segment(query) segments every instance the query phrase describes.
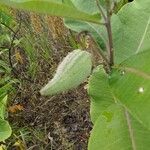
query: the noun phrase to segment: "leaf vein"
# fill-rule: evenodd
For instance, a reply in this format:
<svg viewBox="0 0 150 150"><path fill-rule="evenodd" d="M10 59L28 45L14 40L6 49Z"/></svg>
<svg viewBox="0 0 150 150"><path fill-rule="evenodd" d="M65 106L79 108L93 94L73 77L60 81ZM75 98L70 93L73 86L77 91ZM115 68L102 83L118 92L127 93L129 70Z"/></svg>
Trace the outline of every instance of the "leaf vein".
<svg viewBox="0 0 150 150"><path fill-rule="evenodd" d="M140 50L140 49L144 41L146 34L148 30L148 28L150 24L150 16L149 18L145 28L144 32L141 38L140 42L136 51L136 55Z"/></svg>
<svg viewBox="0 0 150 150"><path fill-rule="evenodd" d="M150 75L146 73L141 71L134 68L125 67L125 69L124 67L125 71L129 72L134 73L137 75L139 75L139 76L144 78L150 80Z"/></svg>

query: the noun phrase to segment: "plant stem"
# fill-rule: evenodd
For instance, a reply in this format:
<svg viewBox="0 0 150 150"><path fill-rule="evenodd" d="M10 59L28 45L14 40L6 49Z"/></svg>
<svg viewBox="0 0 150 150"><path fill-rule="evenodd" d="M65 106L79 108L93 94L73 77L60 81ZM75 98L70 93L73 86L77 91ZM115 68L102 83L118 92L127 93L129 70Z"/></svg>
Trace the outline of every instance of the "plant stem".
<svg viewBox="0 0 150 150"><path fill-rule="evenodd" d="M112 32L111 23L111 4L110 0L106 0L106 16L105 13L100 5L98 0L96 0L97 5L101 15L102 15L103 18L105 22L105 24L104 24L106 28L108 36L108 46L107 44L108 52L109 68L110 71L111 69L111 68L114 64L114 59L113 44Z"/></svg>
<svg viewBox="0 0 150 150"><path fill-rule="evenodd" d="M111 15L109 9L110 7L107 7L107 17L106 28L108 36L108 42L109 56L109 63L110 67L114 65L114 61L113 46L113 40L112 35L111 20ZM110 4L108 5L110 6Z"/></svg>
<svg viewBox="0 0 150 150"><path fill-rule="evenodd" d="M101 6L102 5L100 5L98 0L96 0L96 3L99 10L101 14L105 21L105 23L107 19L103 10Z"/></svg>

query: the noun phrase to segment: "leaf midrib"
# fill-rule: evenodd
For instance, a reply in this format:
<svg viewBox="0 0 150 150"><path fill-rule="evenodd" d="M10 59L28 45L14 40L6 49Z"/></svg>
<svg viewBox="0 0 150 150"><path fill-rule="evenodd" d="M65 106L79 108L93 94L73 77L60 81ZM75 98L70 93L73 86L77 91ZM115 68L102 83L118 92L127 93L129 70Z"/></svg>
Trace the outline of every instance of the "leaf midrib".
<svg viewBox="0 0 150 150"><path fill-rule="evenodd" d="M79 10L76 8L68 7L70 6L63 4L65 3L57 3L52 1L48 2L50 1L42 1L48 3L56 7L57 6L59 8L63 7L63 9L71 10L75 13L76 11L79 15L80 12L80 16L67 16L60 14L58 16L58 13L54 15L61 17L66 17L78 20L90 22L97 24L101 24L100 21L100 16L97 14L95 14L91 15ZM13 2L13 1L11 2L7 0L1 0L0 3L0 4L7 5L7 6L16 8L21 9L33 11L35 11L35 9L27 8L28 5L34 3L32 2L36 3L39 3L40 5L41 1L30 1L18 3L19 2ZM42 9L41 12L38 13L44 13ZM24 4L24 6L21 5Z"/></svg>
<svg viewBox="0 0 150 150"><path fill-rule="evenodd" d="M128 67L125 66L121 65L123 66L117 65L113 66L112 68L119 70L122 70L126 72L136 74L136 75L145 79L150 80L150 74L149 74L137 69L138 68Z"/></svg>
<svg viewBox="0 0 150 150"><path fill-rule="evenodd" d="M124 113L125 111L125 116L127 123L129 134L131 140L132 148L134 150L136 150L136 145L134 137L134 132L132 128L131 121L128 111L125 109Z"/></svg>

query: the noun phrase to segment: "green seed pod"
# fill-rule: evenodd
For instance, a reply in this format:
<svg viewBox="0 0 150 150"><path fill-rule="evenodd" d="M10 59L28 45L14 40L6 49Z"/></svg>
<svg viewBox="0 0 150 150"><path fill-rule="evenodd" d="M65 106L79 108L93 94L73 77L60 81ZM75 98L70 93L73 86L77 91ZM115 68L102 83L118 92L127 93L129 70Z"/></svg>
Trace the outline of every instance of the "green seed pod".
<svg viewBox="0 0 150 150"><path fill-rule="evenodd" d="M48 96L46 95L51 95L60 93L76 87L80 84L90 75L92 66L92 61L91 54L85 51L82 51L78 49L79 50L75 50L67 55L58 67L56 73L53 78L53 79L49 81L49 82L45 87L41 89L40 93L43 95Z"/></svg>

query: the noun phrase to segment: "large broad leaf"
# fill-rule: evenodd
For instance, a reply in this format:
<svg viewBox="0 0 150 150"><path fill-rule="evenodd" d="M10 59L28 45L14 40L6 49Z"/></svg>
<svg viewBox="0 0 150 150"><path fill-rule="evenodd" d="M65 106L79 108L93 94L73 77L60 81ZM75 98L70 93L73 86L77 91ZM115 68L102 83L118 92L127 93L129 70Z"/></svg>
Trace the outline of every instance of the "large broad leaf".
<svg viewBox="0 0 150 150"><path fill-rule="evenodd" d="M149 150L150 144L150 131L145 128L137 121L122 107L118 105L112 105L106 110L102 113L96 122L92 131L89 143L88 149L91 150Z"/></svg>
<svg viewBox="0 0 150 150"><path fill-rule="evenodd" d="M150 51L145 51L131 57L117 66L116 65L114 69L110 79L110 85L112 89L114 95L122 104L126 106L134 117L145 126L150 129L150 115L149 117L150 111L150 62Z"/></svg>
<svg viewBox="0 0 150 150"><path fill-rule="evenodd" d="M95 2L92 0L86 0L86 3L85 0L71 0L76 7L80 10L90 14L94 14L99 12L98 8L96 4L96 0Z"/></svg>
<svg viewBox="0 0 150 150"><path fill-rule="evenodd" d="M69 28L74 31L79 33L83 31L88 31L94 39L99 45L103 50L106 50L105 44L107 41L107 39L105 33L101 32L104 30L104 27L100 25L95 24L87 22L72 20L74 19L65 19L64 22L66 27Z"/></svg>
<svg viewBox="0 0 150 150"><path fill-rule="evenodd" d="M133 55L142 51L146 50L150 48L150 35L149 37L150 31L150 1L148 0L134 0L134 2L127 4L119 11L117 15L118 19L116 19L116 16L112 18L113 38L114 42L115 60L116 63L120 63L121 62L132 55ZM119 29L118 27L119 24Z"/></svg>
<svg viewBox="0 0 150 150"><path fill-rule="evenodd" d="M11 135L12 131L10 127L8 122L2 119L0 119L0 142L5 140L6 139Z"/></svg>
<svg viewBox="0 0 150 150"><path fill-rule="evenodd" d="M90 14L100 13L99 9L97 5L96 0L95 1L91 0L86 0L86 3L85 0L71 0L72 2L78 9ZM112 8L113 7L113 3L116 2L118 6L116 9L117 9L119 8L127 2L127 0L110 0L112 4ZM106 6L106 0L98 0L100 5L101 5L101 7L105 8Z"/></svg>
<svg viewBox="0 0 150 150"><path fill-rule="evenodd" d="M136 4L141 10L141 8L145 10L144 11L150 12L150 8L149 7L150 1L148 0L143 0L145 1L141 0L137 0L134 2L138 2Z"/></svg>
<svg viewBox="0 0 150 150"><path fill-rule="evenodd" d="M65 17L74 19L86 21L95 23L99 24L100 22L100 16L98 15L92 15L79 10L68 3L67 4L57 0L58 1L50 0L26 0L22 1L10 0L1 0L0 3L0 4L4 4L8 6L13 7L30 11L38 12L39 13L43 13L55 16Z"/></svg>
<svg viewBox="0 0 150 150"><path fill-rule="evenodd" d="M92 122L95 123L95 122L102 112L109 106L115 102L110 90L109 85L108 79L108 75L107 75L102 67L103 66L98 66L91 76L89 80L88 89L88 94L90 95L91 101L90 111L91 117Z"/></svg>

